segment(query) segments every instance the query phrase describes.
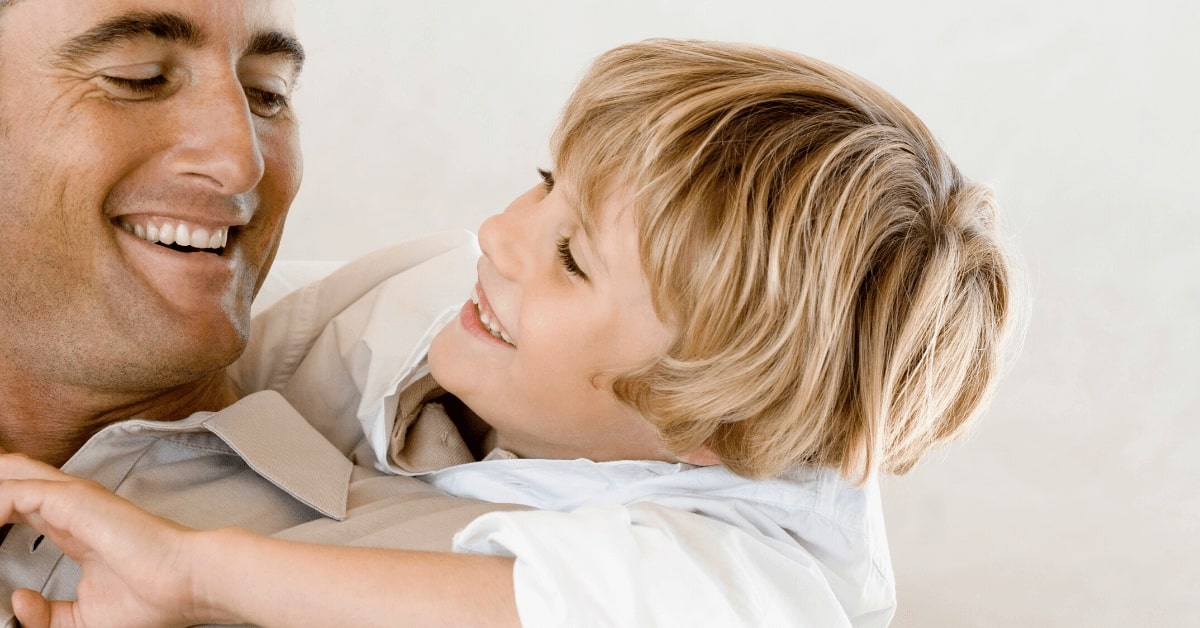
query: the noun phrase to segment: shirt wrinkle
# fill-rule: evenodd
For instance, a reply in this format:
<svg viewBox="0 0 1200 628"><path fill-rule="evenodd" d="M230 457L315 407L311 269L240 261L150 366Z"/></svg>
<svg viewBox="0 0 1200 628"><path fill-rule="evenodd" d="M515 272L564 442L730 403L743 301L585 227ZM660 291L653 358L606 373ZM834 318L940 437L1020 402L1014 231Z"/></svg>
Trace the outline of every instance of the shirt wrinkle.
<svg viewBox="0 0 1200 628"><path fill-rule="evenodd" d="M288 342L282 355L281 365L274 378L267 383L267 388L274 390L280 390L286 385L289 374L295 371L296 367L311 348L311 344ZM298 310L301 317L299 327L301 332L298 336L302 338L312 336L315 343L315 335L307 333L309 329L318 324L318 315L313 307L304 307L304 303L298 303L298 307L292 311ZM306 302L315 301L318 291L316 283L297 292L297 300Z"/></svg>

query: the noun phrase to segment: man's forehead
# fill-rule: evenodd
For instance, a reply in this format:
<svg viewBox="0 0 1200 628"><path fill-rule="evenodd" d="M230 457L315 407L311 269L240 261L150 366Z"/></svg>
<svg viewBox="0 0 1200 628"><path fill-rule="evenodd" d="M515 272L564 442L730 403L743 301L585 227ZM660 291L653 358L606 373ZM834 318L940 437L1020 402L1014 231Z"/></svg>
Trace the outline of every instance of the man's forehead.
<svg viewBox="0 0 1200 628"><path fill-rule="evenodd" d="M59 65L71 65L103 53L122 42L148 37L196 48L212 42L227 42L244 55L279 55L290 60L295 73L299 73L304 61L304 51L292 31L293 9L291 0L110 0L88 0L85 4L74 0L0 0L0 31L14 27L51 46L51 57Z"/></svg>
<svg viewBox="0 0 1200 628"><path fill-rule="evenodd" d="M122 14L175 14L192 20L208 29L218 31L248 31L252 37L255 30L272 30L290 34L294 31L294 4L291 0L87 0L0 0L0 20L12 14L19 7L22 15L28 14L33 23L42 22L64 26L68 23L77 28L84 28Z"/></svg>

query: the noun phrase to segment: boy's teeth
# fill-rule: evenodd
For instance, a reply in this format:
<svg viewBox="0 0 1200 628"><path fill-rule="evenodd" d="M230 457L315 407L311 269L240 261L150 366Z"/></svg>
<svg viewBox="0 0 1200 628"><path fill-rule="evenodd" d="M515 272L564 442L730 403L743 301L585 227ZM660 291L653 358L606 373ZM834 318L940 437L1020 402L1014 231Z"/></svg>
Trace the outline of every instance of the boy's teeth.
<svg viewBox="0 0 1200 628"><path fill-rule="evenodd" d="M508 344L515 346L511 338L507 333L497 328L493 325L493 321L489 315L483 311L478 293L478 287L472 289L471 298L472 303L476 306L477 313L485 329L492 335L497 338L502 340Z"/></svg>
<svg viewBox="0 0 1200 628"><path fill-rule="evenodd" d="M495 327L490 317L484 312L480 311L479 314L481 321L488 332L495 337L500 339L509 344L513 344L510 336L505 332Z"/></svg>

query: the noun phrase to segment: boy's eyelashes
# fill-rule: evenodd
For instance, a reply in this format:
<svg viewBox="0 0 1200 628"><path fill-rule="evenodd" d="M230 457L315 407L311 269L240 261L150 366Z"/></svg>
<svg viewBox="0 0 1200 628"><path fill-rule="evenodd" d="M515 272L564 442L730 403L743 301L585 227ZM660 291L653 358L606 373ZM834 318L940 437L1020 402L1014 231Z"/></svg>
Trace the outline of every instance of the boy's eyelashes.
<svg viewBox="0 0 1200 628"><path fill-rule="evenodd" d="M548 194L552 191L555 183L553 175L551 171L540 168L538 168L537 171L542 180L542 184L544 191Z"/></svg>
<svg viewBox="0 0 1200 628"><path fill-rule="evenodd" d="M556 251L561 265L568 274L589 281L589 277L578 264L570 248L571 238L567 236L560 236L556 243ZM548 194L554 189L555 181L552 172L538 167L537 171L542 180L543 191Z"/></svg>
<svg viewBox="0 0 1200 628"><path fill-rule="evenodd" d="M568 274L579 277L585 281L588 281L588 276L578 265L570 249L570 238L562 235L557 242L557 251L560 263L568 273Z"/></svg>

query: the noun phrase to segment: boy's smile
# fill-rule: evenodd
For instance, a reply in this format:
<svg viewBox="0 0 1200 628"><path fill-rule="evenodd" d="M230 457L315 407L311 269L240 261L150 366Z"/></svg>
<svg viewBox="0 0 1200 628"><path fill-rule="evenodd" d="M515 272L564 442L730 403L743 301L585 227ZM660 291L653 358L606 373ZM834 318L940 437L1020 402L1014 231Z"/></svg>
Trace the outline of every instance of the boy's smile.
<svg viewBox="0 0 1200 628"><path fill-rule="evenodd" d="M625 199L615 195L597 210L594 233L586 233L579 214L569 201L569 182L561 179L553 189L538 185L515 200L504 213L488 218L478 231L483 254L478 265L478 281L471 300L465 303L456 321L441 331L432 344L429 359L434 378L495 430L498 445L524 457L614 459L671 459L662 449L657 431L632 408L616 399L610 388L613 374L650 361L665 347L670 335L653 310L639 258L633 212L623 211Z"/></svg>
<svg viewBox="0 0 1200 628"><path fill-rule="evenodd" d="M489 305L478 282L472 292L470 303L464 306L462 314L466 318L461 322L469 331L486 333L494 339L515 347L513 339Z"/></svg>

